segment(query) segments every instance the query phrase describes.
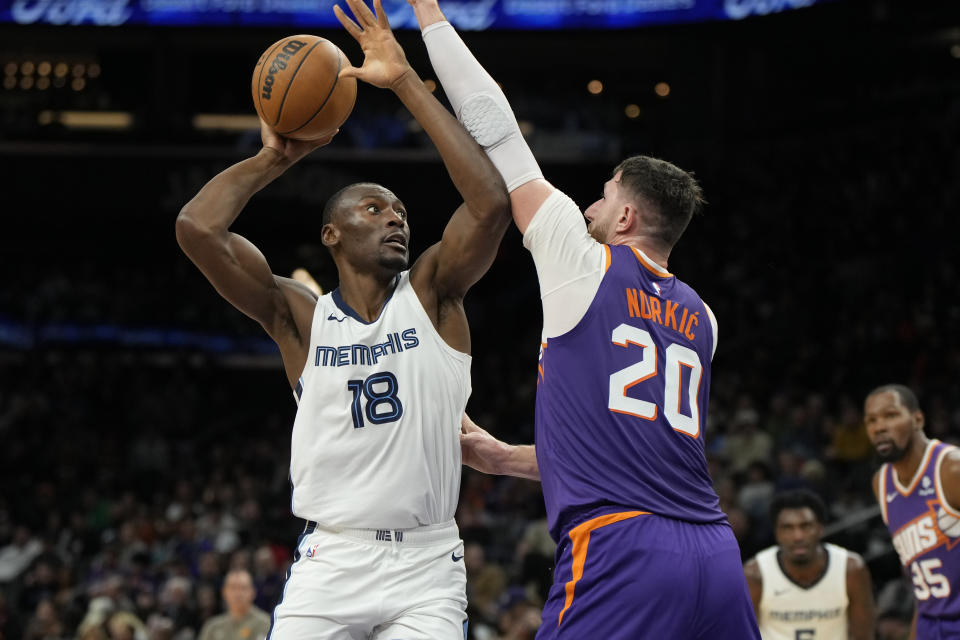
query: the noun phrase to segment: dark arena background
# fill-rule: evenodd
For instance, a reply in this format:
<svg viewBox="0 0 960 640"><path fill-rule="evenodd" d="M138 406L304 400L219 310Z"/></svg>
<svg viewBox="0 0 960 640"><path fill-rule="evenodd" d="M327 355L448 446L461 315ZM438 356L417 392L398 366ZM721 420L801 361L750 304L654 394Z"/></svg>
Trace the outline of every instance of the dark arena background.
<svg viewBox="0 0 960 640"><path fill-rule="evenodd" d="M359 64L360 48L327 18L243 13L256 2L199 2L193 15L150 17L147 1L1 0L0 5L0 384L0 638L137 638L190 640L209 617L221 613L220 585L229 567L248 567L255 580L257 605L269 612L278 598L301 524L290 514L289 441L295 407L275 350L260 328L222 300L176 246L173 223L180 208L215 173L259 149L248 79L261 50L284 35L307 32L330 38ZM876 463L861 422L863 396L876 385L900 381L918 391L929 436L960 443L960 2L912 0L698 0L674 16L607 9L525 23L500 12L485 22L477 11L510 3L454 1L466 41L504 88L548 179L586 208L620 159L635 152L662 157L697 173L709 202L671 256L671 271L695 287L716 313L720 327L706 440L715 486L746 558L773 541L767 510L773 491L808 486L829 504L827 539L862 553L873 575L882 639L902 638L912 612L912 597L869 487ZM355 111L332 145L314 153L253 199L234 228L258 245L279 275L306 267L327 291L336 285L334 269L319 242L319 214L327 197L347 183L373 179L393 189L409 208L415 255L435 241L459 200L434 149L392 94L361 84ZM533 638L554 562L538 484L465 471L457 518L466 546L472 637L480 640ZM499 437L514 443L531 442L541 312L534 266L512 228L493 267L466 299L474 349L471 415ZM434 78L418 32L404 28L397 35L422 78ZM332 2L300 2L327 15Z"/></svg>

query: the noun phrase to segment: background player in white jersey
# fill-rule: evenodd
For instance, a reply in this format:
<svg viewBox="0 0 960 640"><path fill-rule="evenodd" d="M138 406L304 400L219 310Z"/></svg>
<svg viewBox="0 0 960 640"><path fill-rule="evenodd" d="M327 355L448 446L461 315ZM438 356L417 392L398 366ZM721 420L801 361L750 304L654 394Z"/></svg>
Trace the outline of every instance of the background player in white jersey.
<svg viewBox="0 0 960 640"><path fill-rule="evenodd" d="M273 275L263 255L250 242L228 230L250 197L327 139L311 143L285 139L262 127L263 148L256 156L232 166L211 180L183 209L176 224L179 244L224 298L261 324L280 349L287 377L300 403L292 437L293 513L307 521L281 600L273 614L272 639L451 639L464 637L466 604L462 546L453 518L459 491L460 468L459 421L469 394L470 337L462 303L465 293L489 267L511 218L504 182L472 138L423 85L394 38L378 1L377 16L358 0L347 0L359 25L337 8L338 18L364 48L363 68L346 68L342 73L394 91L435 143L464 204L453 214L440 242L426 250L407 272L410 234L406 207L388 188L373 184L350 185L332 197L323 211L322 243L330 250L339 271L340 288L320 298L298 282Z"/></svg>
<svg viewBox="0 0 960 640"><path fill-rule="evenodd" d="M916 603L910 639L935 640L960 637L960 525L960 451L954 446L927 437L924 432L925 416L913 391L904 385L886 384L873 390L865 400L864 419L867 432L879 459L884 463L873 478L873 489L907 579L912 583Z"/></svg>
<svg viewBox="0 0 960 640"><path fill-rule="evenodd" d="M771 505L771 515L777 544L762 551L743 566L763 640L873 640L875 609L869 570L859 555L844 548L821 541L826 511L823 502L817 495L804 489L775 495Z"/></svg>

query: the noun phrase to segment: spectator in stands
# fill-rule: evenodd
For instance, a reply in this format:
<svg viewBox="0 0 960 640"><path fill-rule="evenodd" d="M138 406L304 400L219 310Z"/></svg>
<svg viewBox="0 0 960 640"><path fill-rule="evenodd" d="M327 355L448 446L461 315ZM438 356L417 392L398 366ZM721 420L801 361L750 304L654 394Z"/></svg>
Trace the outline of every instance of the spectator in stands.
<svg viewBox="0 0 960 640"><path fill-rule="evenodd" d="M270 630L270 615L253 605L255 594L252 576L244 569L235 569L227 572L222 591L223 598L228 612L209 619L202 628L198 640L262 640Z"/></svg>

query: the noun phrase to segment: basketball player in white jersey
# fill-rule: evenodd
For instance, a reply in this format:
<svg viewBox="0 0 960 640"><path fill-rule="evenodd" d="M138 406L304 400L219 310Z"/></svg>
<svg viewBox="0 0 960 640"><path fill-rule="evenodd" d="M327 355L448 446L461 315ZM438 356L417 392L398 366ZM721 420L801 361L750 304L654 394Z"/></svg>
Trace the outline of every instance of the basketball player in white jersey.
<svg viewBox="0 0 960 640"><path fill-rule="evenodd" d="M744 569L763 640L873 640L875 611L870 572L859 555L841 547L821 541L826 510L822 501L817 495L804 489L776 495L771 506L771 515L777 544L760 552L745 564Z"/></svg>
<svg viewBox="0 0 960 640"><path fill-rule="evenodd" d="M306 521L279 605L274 610L270 637L276 640L326 639L449 640L465 637L466 607L463 549L454 519L460 480L459 420L470 392L470 337L462 303L465 293L489 267L511 218L504 182L475 141L423 85L394 38L378 0L375 14L358 0L347 0L357 24L337 8L337 16L365 51L364 65L341 72L394 92L430 136L465 203L452 215L440 242L426 250L408 270L410 229L406 207L394 193L378 184L353 184L331 197L323 212L322 242L331 252L339 273L339 288L321 298L294 280L274 275L256 246L229 230L249 198L326 140L303 142L285 139L262 126L263 150L214 177L182 210L177 222L178 243L224 298L260 324L279 346L288 380L299 402L292 438L293 513Z"/></svg>

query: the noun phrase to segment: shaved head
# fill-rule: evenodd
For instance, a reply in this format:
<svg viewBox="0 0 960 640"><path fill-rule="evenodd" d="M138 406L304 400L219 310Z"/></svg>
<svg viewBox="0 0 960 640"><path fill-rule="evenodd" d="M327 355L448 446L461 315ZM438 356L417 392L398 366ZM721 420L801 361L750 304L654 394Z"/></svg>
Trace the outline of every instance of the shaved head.
<svg viewBox="0 0 960 640"><path fill-rule="evenodd" d="M880 386L870 392L867 397L869 398L882 393L890 392L895 394L899 400L900 404L905 407L909 412L919 411L919 402L915 393L909 388L904 385L891 383Z"/></svg>
<svg viewBox="0 0 960 640"><path fill-rule="evenodd" d="M339 270L349 265L351 269L362 271L374 270L393 275L408 267L410 234L405 206L392 191L377 183L362 182L346 186L331 196L325 205L322 216L321 241L334 258Z"/></svg>
<svg viewBox="0 0 960 640"><path fill-rule="evenodd" d="M388 191L385 187L375 183L364 182L349 185L341 189L331 196L326 203L322 214L321 225L325 225L331 223L340 211L360 196L365 190Z"/></svg>

